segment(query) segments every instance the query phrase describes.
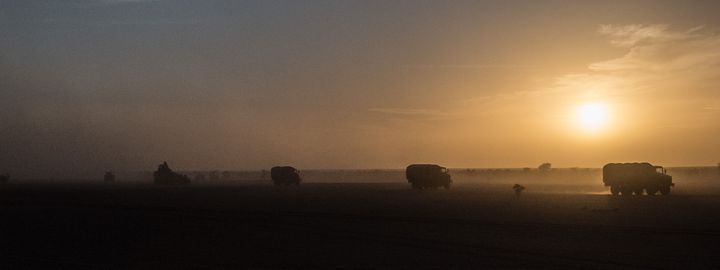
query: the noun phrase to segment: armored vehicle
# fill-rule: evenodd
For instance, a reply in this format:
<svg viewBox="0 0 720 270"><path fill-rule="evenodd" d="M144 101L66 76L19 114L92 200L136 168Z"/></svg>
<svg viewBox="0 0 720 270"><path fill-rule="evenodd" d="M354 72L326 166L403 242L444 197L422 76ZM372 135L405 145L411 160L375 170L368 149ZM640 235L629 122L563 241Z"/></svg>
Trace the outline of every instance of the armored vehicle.
<svg viewBox="0 0 720 270"><path fill-rule="evenodd" d="M0 184L3 184L9 182L10 178L9 174L1 174L0 177Z"/></svg>
<svg viewBox="0 0 720 270"><path fill-rule="evenodd" d="M433 164L415 164L407 166L406 170L406 177L413 189L419 189L445 187L445 189L449 189L452 183L451 177L447 168Z"/></svg>
<svg viewBox="0 0 720 270"><path fill-rule="evenodd" d="M292 185L290 184L299 185L301 180L299 172L296 168L289 166L276 166L272 168L270 172L272 181L276 185Z"/></svg>
<svg viewBox="0 0 720 270"><path fill-rule="evenodd" d="M115 181L115 174L111 172L106 172L104 175L104 182L108 182L110 183Z"/></svg>
<svg viewBox="0 0 720 270"><path fill-rule="evenodd" d="M662 166L654 166L649 163L611 163L603 166L603 182L605 186L609 186L613 195L623 194L624 195L642 195L643 191L646 191L648 195L654 195L658 192L664 195L668 195L673 184L672 178Z"/></svg>
<svg viewBox="0 0 720 270"><path fill-rule="evenodd" d="M190 184L190 178L185 175L178 174L171 170L166 162L163 163L159 165L157 171L155 171L153 175L155 184Z"/></svg>

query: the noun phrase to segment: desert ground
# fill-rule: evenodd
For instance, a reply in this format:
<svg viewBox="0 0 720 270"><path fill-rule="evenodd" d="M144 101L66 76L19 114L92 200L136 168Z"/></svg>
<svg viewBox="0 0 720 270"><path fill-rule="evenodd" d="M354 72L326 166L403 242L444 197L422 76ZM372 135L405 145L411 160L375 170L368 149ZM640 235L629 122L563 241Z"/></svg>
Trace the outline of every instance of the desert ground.
<svg viewBox="0 0 720 270"><path fill-rule="evenodd" d="M32 268L115 269L358 268L591 268L607 269L628 268L675 269L720 268L720 230L720 174L675 176L676 188L670 196L612 197L594 172L589 172L579 181L545 181L539 177L471 179L460 174L450 190L413 190L399 177L371 182L349 181L306 181L298 187L276 187L263 180L244 180L197 183L184 186L157 186L146 182L88 183L37 182L31 183L14 182L0 186L0 269ZM510 187L518 180L528 189L517 199Z"/></svg>

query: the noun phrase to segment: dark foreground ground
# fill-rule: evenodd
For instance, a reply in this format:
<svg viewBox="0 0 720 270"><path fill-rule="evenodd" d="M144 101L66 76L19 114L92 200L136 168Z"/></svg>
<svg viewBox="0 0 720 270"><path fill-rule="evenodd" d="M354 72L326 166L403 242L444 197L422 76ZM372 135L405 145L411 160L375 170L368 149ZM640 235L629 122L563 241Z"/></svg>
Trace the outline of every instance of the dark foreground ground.
<svg viewBox="0 0 720 270"><path fill-rule="evenodd" d="M720 193L677 193L668 197L612 197L601 192L584 192L582 187L531 187L517 200L508 185L459 184L448 190L410 190L407 184L308 184L302 186L277 188L266 184L236 184L209 186L161 187L149 185L0 185L0 269L34 268L47 269L70 268L134 269L303 268L597 268L661 268L665 269L720 268Z"/></svg>

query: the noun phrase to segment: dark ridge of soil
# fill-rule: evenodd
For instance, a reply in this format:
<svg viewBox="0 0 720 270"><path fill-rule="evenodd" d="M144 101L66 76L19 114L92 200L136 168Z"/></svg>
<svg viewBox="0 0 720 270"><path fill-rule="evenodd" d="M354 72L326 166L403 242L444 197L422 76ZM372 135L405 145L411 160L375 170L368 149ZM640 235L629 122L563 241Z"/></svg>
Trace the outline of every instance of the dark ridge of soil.
<svg viewBox="0 0 720 270"><path fill-rule="evenodd" d="M682 268L719 268L720 263L716 255L720 249L720 194L696 194L679 192L670 196L612 197L594 187L579 187L530 185L520 198L515 197L509 185L457 184L450 190L411 190L407 184L361 184L304 183L299 187L277 187L258 183L198 186L106 185L8 185L0 187L0 253L2 269L35 268L125 269L246 268L635 268L677 269Z"/></svg>

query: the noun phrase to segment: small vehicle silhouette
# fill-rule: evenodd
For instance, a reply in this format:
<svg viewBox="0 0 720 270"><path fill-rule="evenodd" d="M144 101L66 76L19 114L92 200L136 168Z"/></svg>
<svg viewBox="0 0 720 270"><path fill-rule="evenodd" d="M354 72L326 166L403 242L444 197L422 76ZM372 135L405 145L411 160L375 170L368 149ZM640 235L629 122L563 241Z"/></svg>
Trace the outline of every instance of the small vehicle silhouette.
<svg viewBox="0 0 720 270"><path fill-rule="evenodd" d="M301 176L300 178L299 172L296 168L289 166L276 166L271 168L270 175L271 173L271 178L275 186L284 185L299 185L301 181Z"/></svg>
<svg viewBox="0 0 720 270"><path fill-rule="evenodd" d="M611 187L611 195L621 195L626 196L633 195L642 195L644 190L649 195L655 195L658 191L663 195L668 195L674 185L672 178L662 166L654 166L647 162L643 163L612 163L608 164L603 167L603 185Z"/></svg>
<svg viewBox="0 0 720 270"><path fill-rule="evenodd" d="M451 177L447 168L434 164L411 164L406 169L406 176L407 180L411 185L413 189L420 189L444 187L445 189L449 189L452 183Z"/></svg>
<svg viewBox="0 0 720 270"><path fill-rule="evenodd" d="M104 180L104 182L109 183L115 182L115 178L116 178L114 173L109 171L105 173L103 178Z"/></svg>
<svg viewBox="0 0 720 270"><path fill-rule="evenodd" d="M188 184L191 182L189 177L173 172L168 166L167 162L163 162L163 163L159 165L157 171L155 171L153 175L155 184L169 185L176 184Z"/></svg>

